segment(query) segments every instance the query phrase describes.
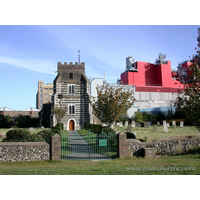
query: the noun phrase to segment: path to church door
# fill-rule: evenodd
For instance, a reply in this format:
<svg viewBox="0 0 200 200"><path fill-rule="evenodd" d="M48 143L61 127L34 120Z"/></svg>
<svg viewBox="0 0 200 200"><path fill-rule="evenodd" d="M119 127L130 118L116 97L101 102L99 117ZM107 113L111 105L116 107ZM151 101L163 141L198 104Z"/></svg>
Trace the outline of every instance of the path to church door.
<svg viewBox="0 0 200 200"><path fill-rule="evenodd" d="M75 130L75 124L74 120L70 120L69 123L69 130Z"/></svg>

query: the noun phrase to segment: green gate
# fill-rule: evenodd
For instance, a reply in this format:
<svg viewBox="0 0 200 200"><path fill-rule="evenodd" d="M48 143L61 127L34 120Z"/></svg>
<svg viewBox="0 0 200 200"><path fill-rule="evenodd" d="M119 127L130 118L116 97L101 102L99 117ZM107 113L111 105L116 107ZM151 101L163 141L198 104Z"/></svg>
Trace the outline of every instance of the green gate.
<svg viewBox="0 0 200 200"><path fill-rule="evenodd" d="M69 131L69 133L63 133L61 137L61 159L74 160L90 160L109 159L116 158L117 156L117 138L116 134L112 135L107 135L102 132L99 136L89 131L87 133L81 134L76 131Z"/></svg>

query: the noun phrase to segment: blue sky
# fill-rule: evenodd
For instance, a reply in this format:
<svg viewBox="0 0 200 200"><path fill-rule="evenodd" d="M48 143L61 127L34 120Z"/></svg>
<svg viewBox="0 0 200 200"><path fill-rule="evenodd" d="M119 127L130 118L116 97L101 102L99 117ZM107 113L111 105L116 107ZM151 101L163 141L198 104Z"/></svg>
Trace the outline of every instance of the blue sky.
<svg viewBox="0 0 200 200"><path fill-rule="evenodd" d="M159 53L167 54L167 60L170 60L172 64L172 69L176 69L179 62L189 59L189 56L195 53L194 49L197 45L197 38L198 34L197 30L200 26L194 25L184 26L174 25L151 25L107 25L103 26L99 25L60 25L48 26L23 25L16 26L0 25L0 86L1 90L0 99L0 107L8 107L16 110L20 110L29 107L36 107L36 97L38 81L42 79L45 83L52 83L56 75L57 66L57 62L78 62L78 50L80 50L81 58L81 62L85 62L86 70L86 74L88 78L103 78L105 72L108 83L116 83L117 79L120 75L125 70L126 64L125 60L127 56L133 56L136 61L142 61L154 63Z"/></svg>

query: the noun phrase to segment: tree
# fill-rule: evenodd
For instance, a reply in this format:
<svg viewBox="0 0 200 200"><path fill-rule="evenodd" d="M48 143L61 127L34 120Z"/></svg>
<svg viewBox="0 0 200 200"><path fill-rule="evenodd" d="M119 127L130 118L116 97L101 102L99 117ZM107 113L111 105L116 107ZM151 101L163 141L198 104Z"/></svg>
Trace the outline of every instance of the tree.
<svg viewBox="0 0 200 200"><path fill-rule="evenodd" d="M127 110L133 105L135 100L133 95L134 91L131 87L127 87L127 89L124 89L123 86L118 86L116 87L112 85L106 84L105 84L99 88L97 86L97 100L95 97L91 97L90 100L94 113L101 121L103 123L105 123L111 125L112 123L117 121L121 115L125 115Z"/></svg>
<svg viewBox="0 0 200 200"><path fill-rule="evenodd" d="M3 128L10 128L12 125L12 120L11 116L7 115L3 116L5 115L0 115L0 127Z"/></svg>
<svg viewBox="0 0 200 200"><path fill-rule="evenodd" d="M61 106L61 108L57 107L54 108L50 111L54 114L57 121L58 122L60 122L60 118L61 120L65 115L65 114L67 111L68 110L67 107L62 108Z"/></svg>
<svg viewBox="0 0 200 200"><path fill-rule="evenodd" d="M143 115L138 109L138 111L134 113L133 118L133 120L140 123L143 122Z"/></svg>
<svg viewBox="0 0 200 200"><path fill-rule="evenodd" d="M177 107L176 111L184 113L187 119L192 123L196 124L197 128L200 130L200 84L200 67L199 63L200 59L199 56L196 55L191 61L192 63L191 67L189 69L187 78L185 79L184 86L184 91L181 93L179 95L176 102L175 101L175 106L177 106Z"/></svg>

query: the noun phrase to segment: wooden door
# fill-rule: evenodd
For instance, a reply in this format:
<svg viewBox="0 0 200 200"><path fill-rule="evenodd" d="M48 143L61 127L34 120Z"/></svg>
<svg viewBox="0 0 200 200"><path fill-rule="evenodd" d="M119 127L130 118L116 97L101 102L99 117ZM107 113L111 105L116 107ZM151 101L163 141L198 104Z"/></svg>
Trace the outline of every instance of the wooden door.
<svg viewBox="0 0 200 200"><path fill-rule="evenodd" d="M70 120L69 123L69 130L75 130L75 125L74 120Z"/></svg>

